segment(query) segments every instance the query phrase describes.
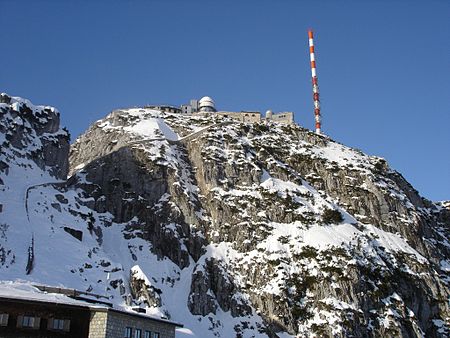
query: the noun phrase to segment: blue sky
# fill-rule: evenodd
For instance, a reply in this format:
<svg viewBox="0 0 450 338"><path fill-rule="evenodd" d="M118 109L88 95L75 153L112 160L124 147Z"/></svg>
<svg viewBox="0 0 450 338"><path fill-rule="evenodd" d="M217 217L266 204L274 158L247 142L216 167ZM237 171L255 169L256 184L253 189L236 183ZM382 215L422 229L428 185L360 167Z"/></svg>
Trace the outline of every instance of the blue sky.
<svg viewBox="0 0 450 338"><path fill-rule="evenodd" d="M69 1L47 0L36 1L0 0L0 91L28 98L34 103L56 106L61 112L63 125L67 126L74 138L113 109L155 103L169 103L177 105L205 95L213 96L219 109L294 111L297 123L313 130L313 115L307 34L310 27L315 31L316 56L323 115L323 131L337 141L387 159L391 166L402 173L424 197L434 200L450 199L450 0L413 1L388 0L368 1L194 1L171 0L145 1Z"/></svg>

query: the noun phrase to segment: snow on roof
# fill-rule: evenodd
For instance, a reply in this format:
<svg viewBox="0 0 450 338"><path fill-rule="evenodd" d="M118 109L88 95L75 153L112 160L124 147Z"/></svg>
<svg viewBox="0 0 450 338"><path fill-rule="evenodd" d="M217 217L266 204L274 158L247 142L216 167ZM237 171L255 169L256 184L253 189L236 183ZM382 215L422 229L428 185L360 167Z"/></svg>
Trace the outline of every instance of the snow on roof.
<svg viewBox="0 0 450 338"><path fill-rule="evenodd" d="M46 303L54 303L88 308L93 310L108 311L112 311L140 317L172 324L179 327L183 327L183 325L169 320L167 319L155 317L147 314L135 312L131 308L114 306L115 308L99 304L93 304L87 301L77 300L62 294L45 292L41 291L35 286L28 282L22 281L0 281L0 298L16 300L41 302Z"/></svg>
<svg viewBox="0 0 450 338"><path fill-rule="evenodd" d="M78 306L89 307L94 307L90 303L83 301L73 299L65 295L53 293L49 293L41 291L30 283L28 282L0 281L0 298L8 298L22 300L33 301L62 304Z"/></svg>

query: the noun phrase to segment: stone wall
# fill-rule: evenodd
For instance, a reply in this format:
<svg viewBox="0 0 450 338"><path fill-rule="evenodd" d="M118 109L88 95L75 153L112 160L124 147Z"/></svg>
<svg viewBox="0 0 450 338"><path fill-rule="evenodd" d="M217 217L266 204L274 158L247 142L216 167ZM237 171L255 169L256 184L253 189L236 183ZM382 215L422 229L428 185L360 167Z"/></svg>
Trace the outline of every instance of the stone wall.
<svg viewBox="0 0 450 338"><path fill-rule="evenodd" d="M108 313L105 311L106 312L100 311L92 311L91 314L89 332L89 338L103 338L105 337L106 327L108 317Z"/></svg>
<svg viewBox="0 0 450 338"><path fill-rule="evenodd" d="M240 112L222 111L218 111L220 112L208 113L196 113L193 115L210 115L212 114L230 118L237 121L242 122L256 123L261 121L261 113L259 112Z"/></svg>
<svg viewBox="0 0 450 338"><path fill-rule="evenodd" d="M93 312L92 311L89 338L121 338L125 337L125 331L126 327L132 327L132 337L134 337L136 329L140 329L142 333L140 337L145 338L145 331L158 332L161 338L175 338L175 326L172 324L162 322L138 315L131 315L124 313L109 311L97 311Z"/></svg>
<svg viewBox="0 0 450 338"><path fill-rule="evenodd" d="M271 118L270 119L266 117L266 119L279 123L288 124L292 124L294 123L294 119L293 112L281 112L283 113L272 114Z"/></svg>
<svg viewBox="0 0 450 338"><path fill-rule="evenodd" d="M201 115L206 116L212 114L230 118L237 121L245 123L256 123L260 122L264 120L271 121L284 124L294 124L294 116L293 112L284 112L273 114L262 119L260 112L243 111L243 112L220 111L212 113L208 113L200 112L192 114L194 115Z"/></svg>

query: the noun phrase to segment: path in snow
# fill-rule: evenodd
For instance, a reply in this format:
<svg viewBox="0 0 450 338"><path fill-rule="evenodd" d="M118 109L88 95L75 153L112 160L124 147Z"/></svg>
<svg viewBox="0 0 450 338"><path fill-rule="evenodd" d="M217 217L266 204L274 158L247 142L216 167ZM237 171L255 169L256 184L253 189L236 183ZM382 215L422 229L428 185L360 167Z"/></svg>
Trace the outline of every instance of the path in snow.
<svg viewBox="0 0 450 338"><path fill-rule="evenodd" d="M154 141L168 141L168 143L173 144L181 144L185 142L189 141L197 136L210 129L214 127L215 127L232 124L234 122L232 121L224 121L226 122L221 122L216 124L210 125L206 127L196 131L182 138L176 139L164 137L154 138L145 139L137 140L129 142L126 146L133 144L137 144Z"/></svg>
<svg viewBox="0 0 450 338"><path fill-rule="evenodd" d="M30 219L28 204L29 194L31 190L41 186L57 185L66 184L66 181L60 181L56 182L49 182L32 185L28 186L26 189L24 200L24 204L27 218L29 227L31 234L31 242L29 247L28 248L27 256L28 256L26 268L25 267L27 276L31 273L34 266L34 232L31 224Z"/></svg>

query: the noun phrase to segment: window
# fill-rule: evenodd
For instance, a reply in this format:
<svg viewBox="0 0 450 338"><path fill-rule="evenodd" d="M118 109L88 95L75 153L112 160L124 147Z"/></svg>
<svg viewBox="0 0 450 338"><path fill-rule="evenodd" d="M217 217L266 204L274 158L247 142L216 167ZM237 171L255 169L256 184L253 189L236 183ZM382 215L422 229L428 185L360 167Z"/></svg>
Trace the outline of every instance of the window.
<svg viewBox="0 0 450 338"><path fill-rule="evenodd" d="M135 338L142 338L142 334L141 336L142 332L141 329L135 329Z"/></svg>
<svg viewBox="0 0 450 338"><path fill-rule="evenodd" d="M70 320L66 319L49 318L48 323L48 329L55 330L60 330L68 332L70 331Z"/></svg>
<svg viewBox="0 0 450 338"><path fill-rule="evenodd" d="M19 315L17 321L17 327L22 328L28 328L39 329L40 325L40 317L36 317L28 315Z"/></svg>
<svg viewBox="0 0 450 338"><path fill-rule="evenodd" d="M160 333L156 332L153 333L153 338L160 338Z"/></svg>
<svg viewBox="0 0 450 338"><path fill-rule="evenodd" d="M34 317L28 316L23 316L22 321L22 327L34 327Z"/></svg>
<svg viewBox="0 0 450 338"><path fill-rule="evenodd" d="M62 330L64 327L64 320L60 319L54 319L53 322L53 329L57 329Z"/></svg>
<svg viewBox="0 0 450 338"><path fill-rule="evenodd" d="M125 338L132 338L132 328L130 327L126 327L125 332Z"/></svg>
<svg viewBox="0 0 450 338"><path fill-rule="evenodd" d="M34 325L34 319L35 321L34 317L28 316L23 316L22 323L22 327L33 327Z"/></svg>
<svg viewBox="0 0 450 338"><path fill-rule="evenodd" d="M145 331L145 333L144 338L152 338L151 333L151 331Z"/></svg>
<svg viewBox="0 0 450 338"><path fill-rule="evenodd" d="M5 313L1 313L0 316L0 326L7 326L8 324L8 322L9 314Z"/></svg>

